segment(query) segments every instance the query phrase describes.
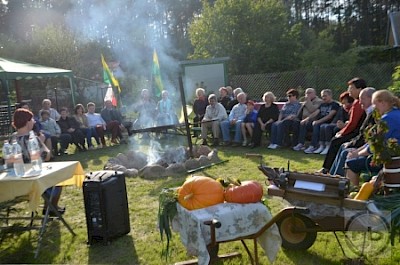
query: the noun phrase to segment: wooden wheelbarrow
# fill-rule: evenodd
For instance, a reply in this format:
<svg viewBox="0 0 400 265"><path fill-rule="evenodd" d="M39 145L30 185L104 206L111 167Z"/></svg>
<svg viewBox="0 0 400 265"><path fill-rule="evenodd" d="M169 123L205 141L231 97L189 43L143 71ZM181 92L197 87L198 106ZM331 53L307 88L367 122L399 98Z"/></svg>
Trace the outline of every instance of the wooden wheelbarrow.
<svg viewBox="0 0 400 265"><path fill-rule="evenodd" d="M214 264L219 261L232 258L241 257L241 254L237 252L226 254L218 255L219 248L219 244L237 241L241 241L250 259L252 265L259 265L258 251L257 244L257 238L259 237L268 229L279 220L286 218L284 217L294 216L307 213L307 209L299 207L287 207L282 210L277 214L261 228L258 232L244 236L238 237L230 240L222 241L218 241L216 238L216 229L221 228L221 221L216 219L210 220L205 221L204 224L210 227L211 237L211 242L207 246L207 250L210 256L210 260L209 264ZM198 264L198 259L185 261L176 263L174 265L183 265ZM252 252L246 244L245 240L252 240L254 248Z"/></svg>

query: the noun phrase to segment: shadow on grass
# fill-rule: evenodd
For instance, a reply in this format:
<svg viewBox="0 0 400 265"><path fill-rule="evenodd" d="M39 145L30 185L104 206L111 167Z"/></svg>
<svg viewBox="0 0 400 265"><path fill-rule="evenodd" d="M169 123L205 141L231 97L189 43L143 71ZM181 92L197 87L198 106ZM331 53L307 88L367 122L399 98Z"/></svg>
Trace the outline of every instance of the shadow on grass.
<svg viewBox="0 0 400 265"><path fill-rule="evenodd" d="M283 167L287 170L287 165L287 161L289 161L292 170L296 170L296 165L303 164L309 164L310 160L315 161L321 161L320 163L321 167L325 156L314 154L306 154L301 151L293 151L292 149L285 147L275 150L271 150L264 147L258 147L253 149L244 147L233 147L229 146L227 147L218 147L219 151L223 152L225 158L230 159L230 157L235 158L238 156L244 158L251 160L259 164L260 160L258 157L246 157L246 154L255 154L262 155L262 161L267 165L274 167ZM274 162L278 160L285 159L286 163L282 164L277 164ZM294 167L291 166L294 165Z"/></svg>
<svg viewBox="0 0 400 265"><path fill-rule="evenodd" d="M110 243L106 245L101 242L97 242L89 247L89 255L88 264L140 264L140 263L133 240L130 234L114 239Z"/></svg>
<svg viewBox="0 0 400 265"><path fill-rule="evenodd" d="M51 221L48 225L43 237L39 251L38 257L36 260L34 257L39 237L38 232L29 231L25 232L8 233L4 238L4 244L8 244L7 249L1 249L0 259L0 263L4 264L19 263L27 263L50 264L56 259L60 252L61 237L60 226L60 222L56 221Z"/></svg>
<svg viewBox="0 0 400 265"><path fill-rule="evenodd" d="M308 251L300 251L288 250L284 250L283 253L285 254L287 258L291 260L293 264L306 264L303 262L307 261L307 264L316 264L333 265L337 265L341 263L333 261L315 253Z"/></svg>
<svg viewBox="0 0 400 265"><path fill-rule="evenodd" d="M164 181L160 183L160 184L149 191L149 195L158 197L160 193L163 188L175 188L181 186L182 184L185 180L187 176L188 175L180 175L182 176L172 177L171 177ZM198 175L202 175L200 171Z"/></svg>

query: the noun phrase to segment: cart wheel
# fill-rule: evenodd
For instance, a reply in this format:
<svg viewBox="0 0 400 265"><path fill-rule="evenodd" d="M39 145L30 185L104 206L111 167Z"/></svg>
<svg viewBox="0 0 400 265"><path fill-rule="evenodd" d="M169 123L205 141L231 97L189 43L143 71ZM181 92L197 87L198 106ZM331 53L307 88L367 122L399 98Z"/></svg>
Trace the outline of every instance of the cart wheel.
<svg viewBox="0 0 400 265"><path fill-rule="evenodd" d="M366 256L367 254L372 257L377 256L383 252L387 247L390 240L390 233L389 235L390 228L388 223L385 218L379 215L373 213L367 212L360 212L350 218L346 225L345 234L346 243L347 245L353 253L359 256Z"/></svg>
<svg viewBox="0 0 400 265"><path fill-rule="evenodd" d="M309 229L315 227L315 223L307 217L299 214L295 214L293 215L288 215L284 217L277 222L282 240L282 247L286 249L293 250L305 250L312 246L316 239L317 231L313 231L301 232L303 230L308 228Z"/></svg>

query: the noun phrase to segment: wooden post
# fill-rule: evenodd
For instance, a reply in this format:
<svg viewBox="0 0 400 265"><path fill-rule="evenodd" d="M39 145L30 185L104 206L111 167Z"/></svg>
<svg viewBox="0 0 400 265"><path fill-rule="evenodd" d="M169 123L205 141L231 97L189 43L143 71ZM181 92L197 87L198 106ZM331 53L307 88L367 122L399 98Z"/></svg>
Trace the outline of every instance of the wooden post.
<svg viewBox="0 0 400 265"><path fill-rule="evenodd" d="M183 111L184 118L186 131L187 141L188 141L189 153L190 157L193 158L193 146L191 137L191 133L189 125L188 116L186 107L186 103L184 90L182 76L179 76L179 86L181 98L181 100Z"/></svg>

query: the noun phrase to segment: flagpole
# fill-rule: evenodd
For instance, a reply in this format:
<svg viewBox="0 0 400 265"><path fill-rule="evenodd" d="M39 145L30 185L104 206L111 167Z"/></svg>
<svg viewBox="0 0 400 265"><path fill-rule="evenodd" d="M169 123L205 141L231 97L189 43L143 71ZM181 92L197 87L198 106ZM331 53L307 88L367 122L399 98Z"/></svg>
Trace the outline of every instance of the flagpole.
<svg viewBox="0 0 400 265"><path fill-rule="evenodd" d="M150 75L151 73L150 80L150 86L153 96L154 99L155 97L156 96L154 92L156 91L154 91L153 82L153 64L155 63L152 63L151 71Z"/></svg>
<svg viewBox="0 0 400 265"><path fill-rule="evenodd" d="M118 94L118 98L121 106L123 106L123 100L122 102L121 92L120 94L119 89L117 86Z"/></svg>

